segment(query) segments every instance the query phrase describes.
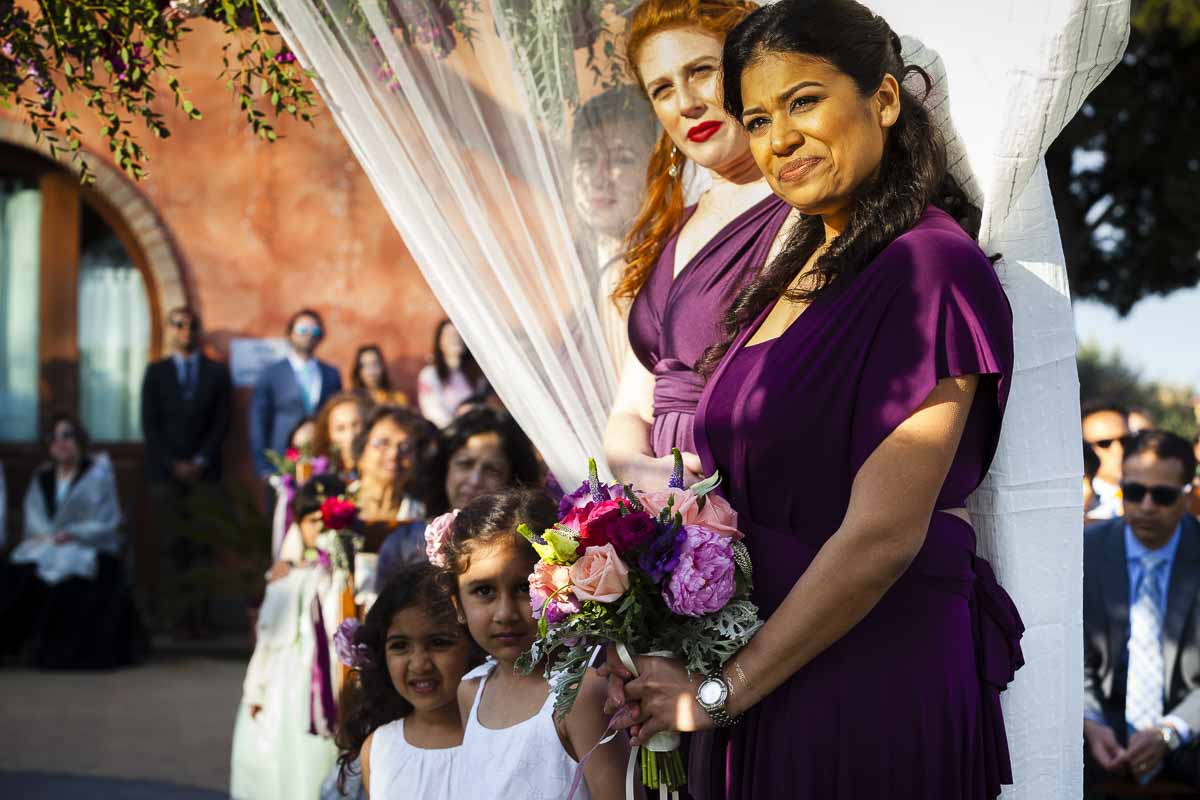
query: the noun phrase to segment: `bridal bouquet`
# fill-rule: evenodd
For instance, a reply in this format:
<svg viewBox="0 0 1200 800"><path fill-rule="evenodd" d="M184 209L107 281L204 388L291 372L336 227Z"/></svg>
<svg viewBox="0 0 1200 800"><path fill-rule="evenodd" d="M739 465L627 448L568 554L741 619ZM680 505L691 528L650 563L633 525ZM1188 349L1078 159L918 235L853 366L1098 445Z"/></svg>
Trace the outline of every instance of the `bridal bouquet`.
<svg viewBox="0 0 1200 800"><path fill-rule="evenodd" d="M685 490L681 455L675 450L675 470L665 491L647 491L599 482L595 462L590 462L589 481L560 503L560 520L554 527L538 533L522 525L518 532L531 542L540 557L530 578L531 601L539 636L517 666L527 672L543 661L556 696L555 713L563 715L572 707L596 647L614 643L620 652L681 657L692 674L709 675L741 649L761 625L756 607L750 600L751 564L731 507L719 496L710 494L720 481L717 474ZM676 788L686 782L676 732L655 736L641 752L643 785Z"/></svg>

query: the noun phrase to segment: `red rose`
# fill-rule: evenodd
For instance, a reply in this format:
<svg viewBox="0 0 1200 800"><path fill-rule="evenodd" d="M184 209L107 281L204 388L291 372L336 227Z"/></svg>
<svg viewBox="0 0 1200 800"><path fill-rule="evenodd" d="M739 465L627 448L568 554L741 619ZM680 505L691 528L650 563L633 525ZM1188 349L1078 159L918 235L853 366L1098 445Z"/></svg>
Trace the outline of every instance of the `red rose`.
<svg viewBox="0 0 1200 800"><path fill-rule="evenodd" d="M301 459L301 454L299 450L295 448L288 448L285 452L285 459L291 462L297 462Z"/></svg>
<svg viewBox="0 0 1200 800"><path fill-rule="evenodd" d="M638 549L653 539L658 532L653 518L647 512L633 512L619 518L610 526L607 532L609 539L619 554L623 555L632 550Z"/></svg>
<svg viewBox="0 0 1200 800"><path fill-rule="evenodd" d="M329 497L322 503L321 510L324 526L330 530L343 530L351 527L357 520L358 511L355 503L336 497Z"/></svg>
<svg viewBox="0 0 1200 800"><path fill-rule="evenodd" d="M579 528L580 540L579 552L583 552L587 547L601 547L610 542L609 531L620 518L623 501L615 500L610 500L597 503L591 503L583 509L582 520Z"/></svg>

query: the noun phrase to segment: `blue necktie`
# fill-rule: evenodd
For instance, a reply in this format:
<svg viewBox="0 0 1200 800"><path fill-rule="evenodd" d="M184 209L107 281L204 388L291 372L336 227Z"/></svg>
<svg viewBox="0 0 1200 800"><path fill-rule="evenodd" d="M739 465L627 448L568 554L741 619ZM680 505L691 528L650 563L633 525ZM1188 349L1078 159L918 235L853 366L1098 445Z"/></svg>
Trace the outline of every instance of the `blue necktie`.
<svg viewBox="0 0 1200 800"><path fill-rule="evenodd" d="M1132 730L1143 730L1157 725L1163 715L1164 667L1162 648L1162 612L1159 605L1161 594L1159 570L1165 562L1161 555L1152 554L1142 557L1142 576L1130 614L1129 663L1126 704L1126 721Z"/></svg>

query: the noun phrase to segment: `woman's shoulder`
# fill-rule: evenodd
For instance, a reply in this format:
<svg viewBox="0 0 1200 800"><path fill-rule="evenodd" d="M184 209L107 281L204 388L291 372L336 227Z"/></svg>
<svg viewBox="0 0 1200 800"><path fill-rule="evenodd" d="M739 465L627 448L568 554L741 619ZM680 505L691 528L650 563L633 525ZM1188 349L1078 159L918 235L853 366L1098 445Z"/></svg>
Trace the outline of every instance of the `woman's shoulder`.
<svg viewBox="0 0 1200 800"><path fill-rule="evenodd" d="M419 370L417 379L420 384L431 384L436 385L441 383L438 375L436 366L433 364L427 364Z"/></svg>
<svg viewBox="0 0 1200 800"><path fill-rule="evenodd" d="M977 288L1001 289L994 265L977 243L950 215L938 208L929 207L916 225L896 238L884 248L863 273L876 279L902 283L923 292L935 293L948 286L973 286Z"/></svg>

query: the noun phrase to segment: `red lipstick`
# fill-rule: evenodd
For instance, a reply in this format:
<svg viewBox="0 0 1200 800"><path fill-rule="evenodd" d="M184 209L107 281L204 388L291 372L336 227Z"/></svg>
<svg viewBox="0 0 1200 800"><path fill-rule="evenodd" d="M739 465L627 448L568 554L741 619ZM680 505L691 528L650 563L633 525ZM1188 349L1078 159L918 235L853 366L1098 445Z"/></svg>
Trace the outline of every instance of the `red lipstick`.
<svg viewBox="0 0 1200 800"><path fill-rule="evenodd" d="M723 121L713 121L703 122L691 128L687 134L687 138L691 141L697 143L703 143L709 139L724 125Z"/></svg>

